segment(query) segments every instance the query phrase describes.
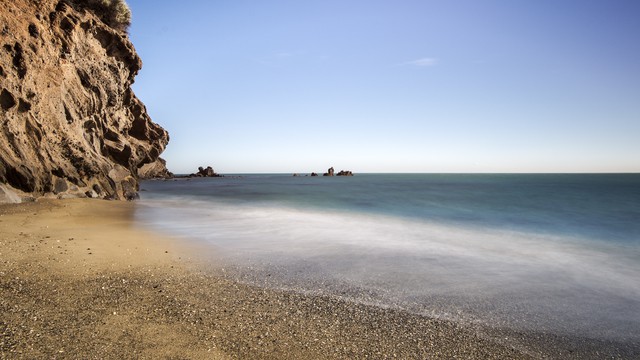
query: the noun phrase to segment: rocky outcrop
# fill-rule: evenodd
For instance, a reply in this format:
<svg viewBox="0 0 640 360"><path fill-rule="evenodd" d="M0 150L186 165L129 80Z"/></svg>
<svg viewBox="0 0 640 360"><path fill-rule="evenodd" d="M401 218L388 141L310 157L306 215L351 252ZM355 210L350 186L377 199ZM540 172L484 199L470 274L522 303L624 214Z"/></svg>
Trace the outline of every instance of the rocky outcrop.
<svg viewBox="0 0 640 360"><path fill-rule="evenodd" d="M323 176L353 176L353 175L352 171L346 170L342 170L336 174L335 175L335 171L333 167L332 167L328 169L326 173L323 174Z"/></svg>
<svg viewBox="0 0 640 360"><path fill-rule="evenodd" d="M352 171L344 170L342 170L335 175L337 176L353 176L353 175Z"/></svg>
<svg viewBox="0 0 640 360"><path fill-rule="evenodd" d="M144 105L133 93L131 86L142 64L125 32L106 25L99 15L86 8L64 0L15 0L3 2L0 12L0 170L0 201L11 202L43 196L85 196L115 199L135 199L137 195L139 177L167 172L165 164L159 157L169 140L167 131L151 121Z"/></svg>
<svg viewBox="0 0 640 360"><path fill-rule="evenodd" d="M206 167L208 168L199 167L197 173L190 174L188 177L221 177L223 176L219 174L214 171L214 169L210 166Z"/></svg>
<svg viewBox="0 0 640 360"><path fill-rule="evenodd" d="M169 179L174 177L174 174L167 169L165 160L159 157L155 162L149 163L144 165L138 169L138 175L140 179Z"/></svg>
<svg viewBox="0 0 640 360"><path fill-rule="evenodd" d="M325 174L323 172L323 176L331 177L336 176L353 176L353 175L352 171L346 170L342 170L336 174L334 168L330 167ZM315 176L319 176L317 173L313 172L310 175L310 176L314 177ZM296 173L292 175L295 176L300 176L300 175ZM305 175L305 176L309 176L309 175Z"/></svg>

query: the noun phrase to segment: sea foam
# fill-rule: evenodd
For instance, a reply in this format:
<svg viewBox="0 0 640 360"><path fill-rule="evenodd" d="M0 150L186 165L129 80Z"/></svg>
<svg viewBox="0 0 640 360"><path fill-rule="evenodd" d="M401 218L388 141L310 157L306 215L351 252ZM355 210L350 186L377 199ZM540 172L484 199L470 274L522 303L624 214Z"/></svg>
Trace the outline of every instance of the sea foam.
<svg viewBox="0 0 640 360"><path fill-rule="evenodd" d="M143 200L136 216L140 223L210 246L230 264L239 268L249 266L257 274L269 274L271 286L283 285L307 291L321 288L327 291L352 287L373 293L377 303L386 306L399 306L418 312L529 330L548 331L628 341L640 340L640 254L637 247L614 245L576 237L484 227L349 211L326 210L280 206L268 203L234 203L207 198L169 196L161 198Z"/></svg>

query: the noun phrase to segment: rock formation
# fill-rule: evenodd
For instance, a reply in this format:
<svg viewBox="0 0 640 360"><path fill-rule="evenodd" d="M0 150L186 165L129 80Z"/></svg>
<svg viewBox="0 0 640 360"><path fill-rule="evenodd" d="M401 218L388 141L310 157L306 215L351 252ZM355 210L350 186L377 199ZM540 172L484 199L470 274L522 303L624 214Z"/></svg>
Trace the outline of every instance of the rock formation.
<svg viewBox="0 0 640 360"><path fill-rule="evenodd" d="M335 171L333 167L330 167L325 174L324 172L323 175L324 176L353 176L353 175L352 171L346 170L342 170L336 174L335 175ZM314 173L312 173L311 176L318 176L318 174Z"/></svg>
<svg viewBox="0 0 640 360"><path fill-rule="evenodd" d="M334 169L335 168L331 167L327 170L327 172L322 175L324 176L334 176Z"/></svg>
<svg viewBox="0 0 640 360"><path fill-rule="evenodd" d="M140 179L169 179L174 177L174 174L167 169L165 160L159 157L157 160L151 163L144 164L143 166L138 169L138 175Z"/></svg>
<svg viewBox="0 0 640 360"><path fill-rule="evenodd" d="M0 202L17 202L42 196L85 196L115 199L135 199L137 195L139 176L154 177L168 173L164 161L159 158L169 140L167 132L149 118L144 105L134 95L131 86L142 64L133 46L121 28L112 27L102 22L105 17L78 1L62 0L4 0L0 9L0 178Z"/></svg>
<svg viewBox="0 0 640 360"><path fill-rule="evenodd" d="M338 176L353 176L353 175L352 171L345 170L341 170L340 172L335 175Z"/></svg>
<svg viewBox="0 0 640 360"><path fill-rule="evenodd" d="M197 173L191 174L187 177L222 177L222 175L216 173L212 167L208 166L207 168L199 167Z"/></svg>

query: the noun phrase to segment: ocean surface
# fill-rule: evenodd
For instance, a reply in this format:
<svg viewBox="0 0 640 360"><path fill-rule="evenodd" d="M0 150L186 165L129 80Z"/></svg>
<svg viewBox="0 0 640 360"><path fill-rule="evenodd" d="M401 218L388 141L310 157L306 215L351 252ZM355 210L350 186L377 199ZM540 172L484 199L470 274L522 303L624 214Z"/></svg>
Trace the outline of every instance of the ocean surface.
<svg viewBox="0 0 640 360"><path fill-rule="evenodd" d="M144 182L136 215L138 223L211 249L212 263L241 280L264 286L340 296L353 301L403 309L433 317L513 329L608 340L630 344L640 344L640 174L357 174L353 177L299 177L265 174Z"/></svg>

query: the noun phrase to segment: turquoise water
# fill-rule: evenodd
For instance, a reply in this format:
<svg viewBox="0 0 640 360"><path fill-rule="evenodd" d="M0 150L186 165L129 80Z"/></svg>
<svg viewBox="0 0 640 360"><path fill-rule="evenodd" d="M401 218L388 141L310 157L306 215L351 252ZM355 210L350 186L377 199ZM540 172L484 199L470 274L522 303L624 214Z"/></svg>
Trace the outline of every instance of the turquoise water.
<svg viewBox="0 0 640 360"><path fill-rule="evenodd" d="M383 306L395 306L432 316L520 329L550 332L635 343L640 342L640 174L359 174L353 177L293 177L289 175L245 175L238 177L144 182L137 217L140 223L211 247L225 266L240 278L263 285L332 294Z"/></svg>

